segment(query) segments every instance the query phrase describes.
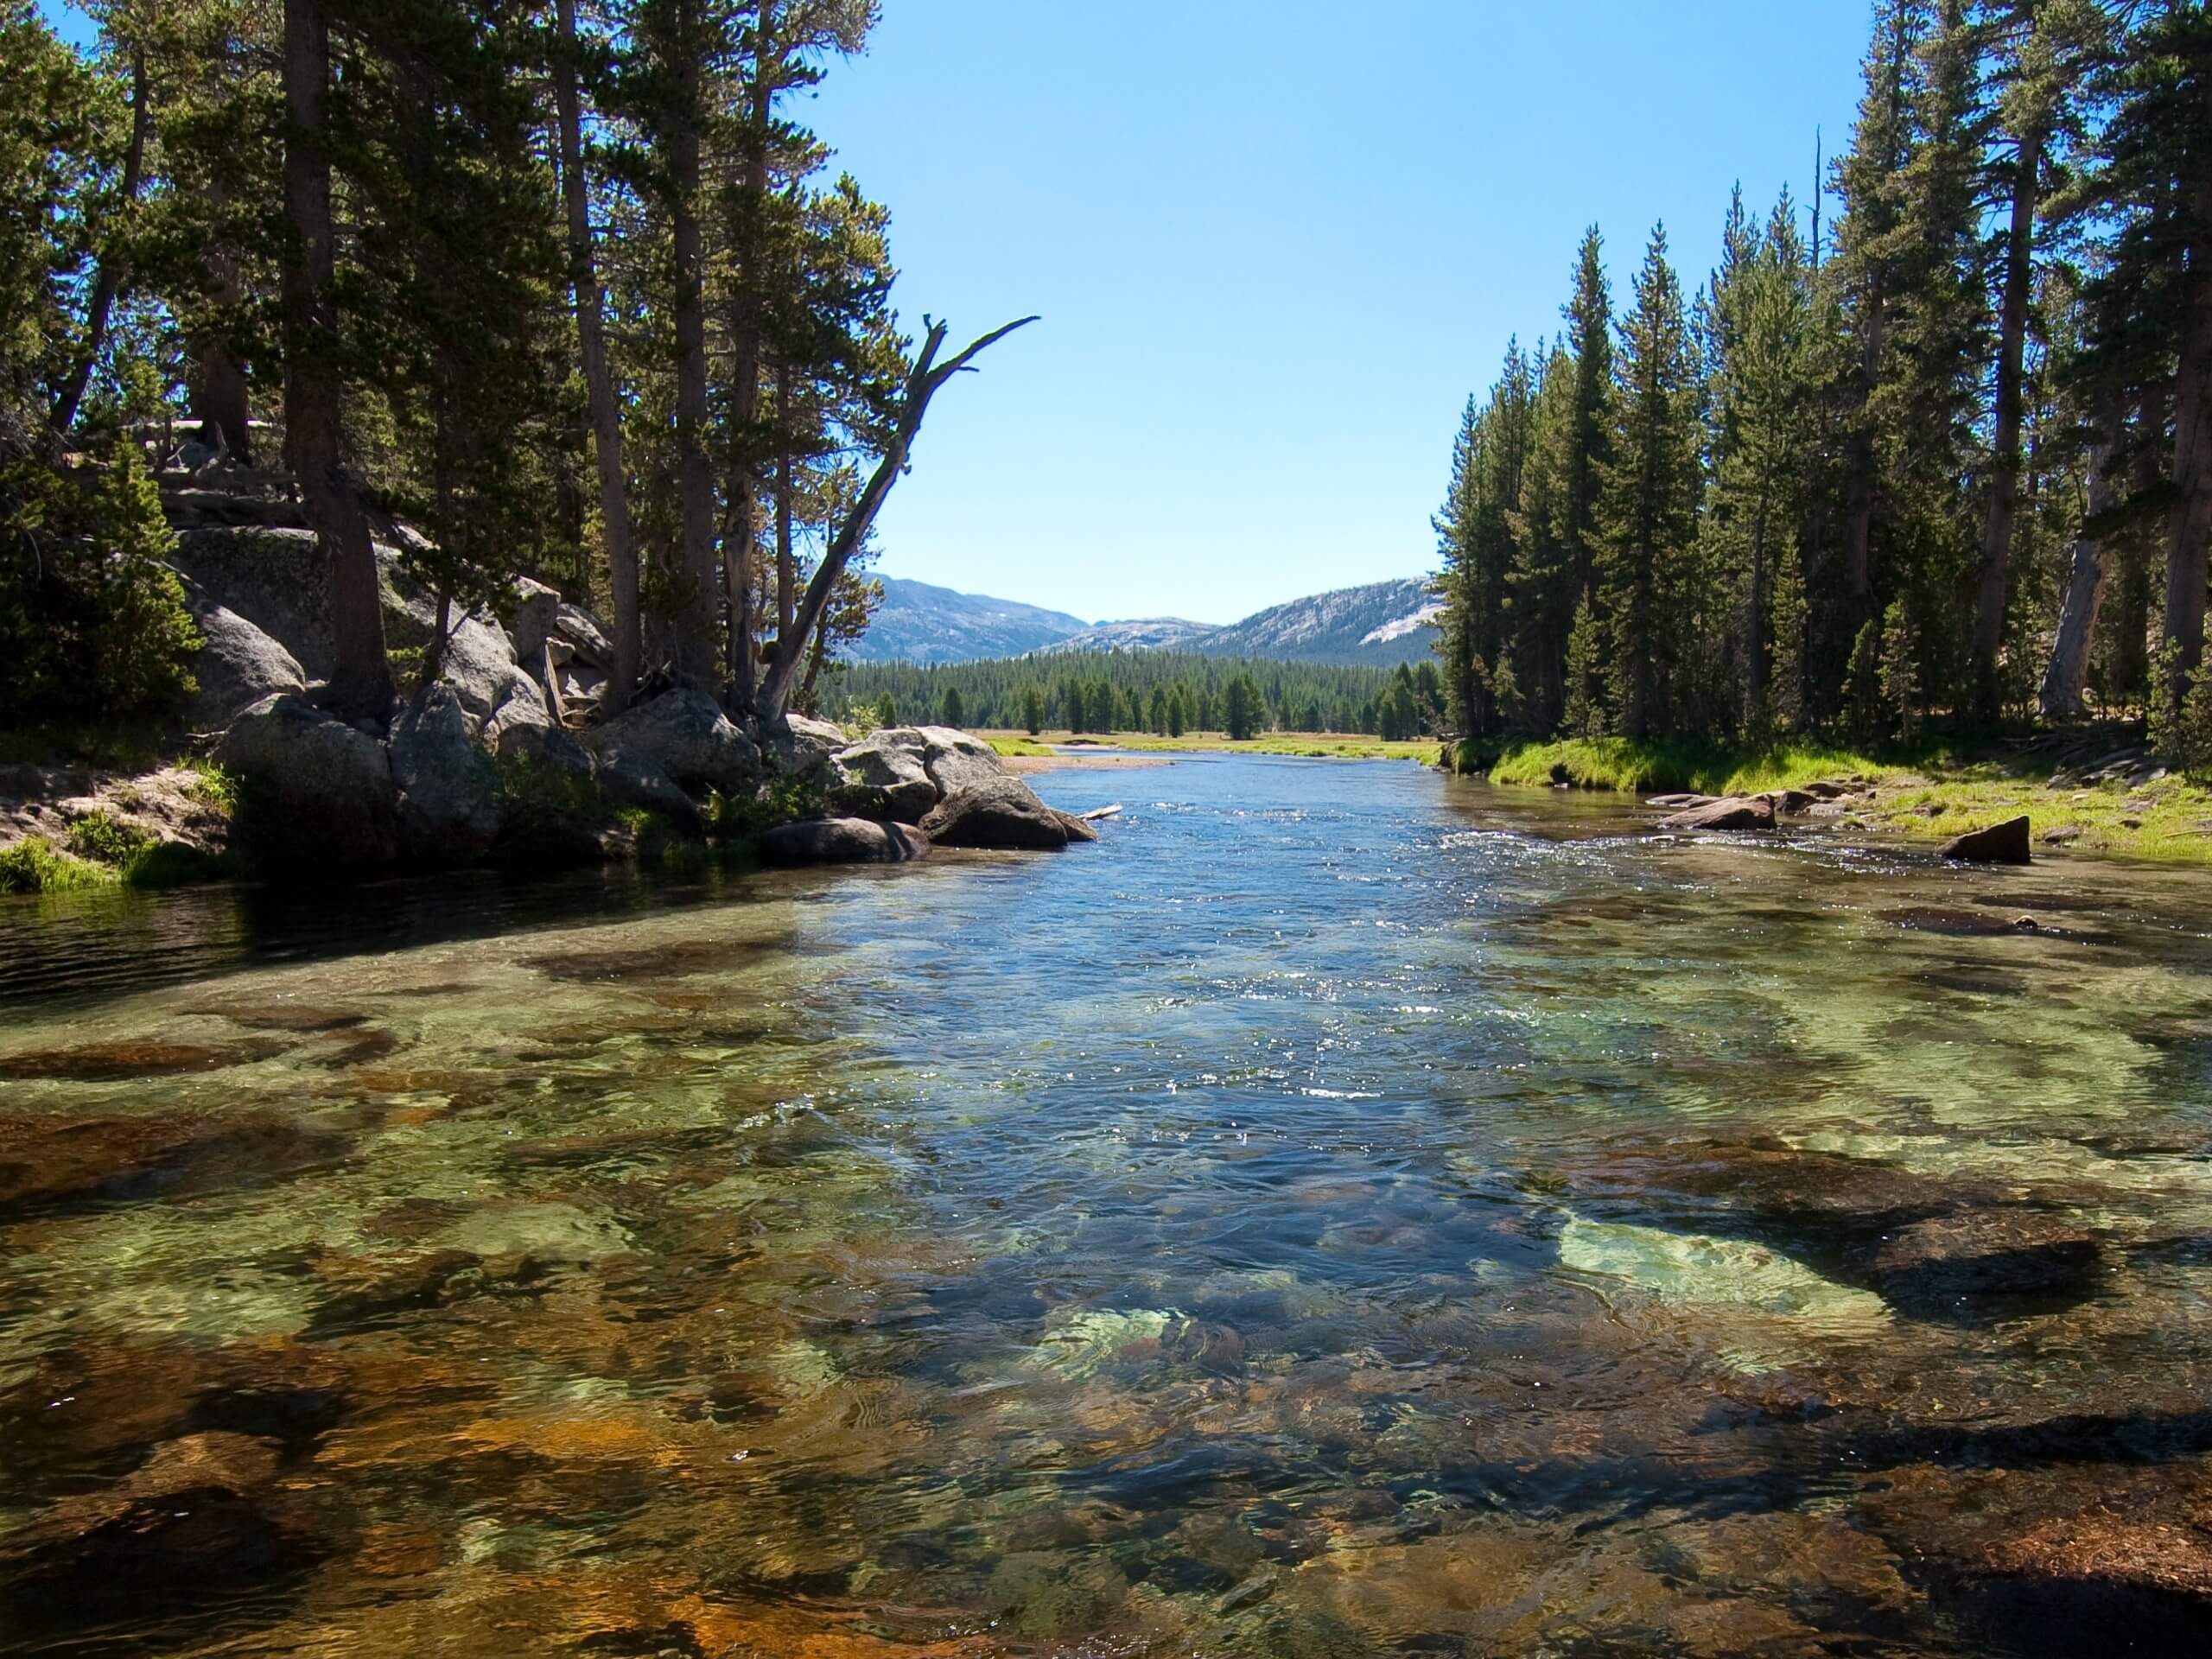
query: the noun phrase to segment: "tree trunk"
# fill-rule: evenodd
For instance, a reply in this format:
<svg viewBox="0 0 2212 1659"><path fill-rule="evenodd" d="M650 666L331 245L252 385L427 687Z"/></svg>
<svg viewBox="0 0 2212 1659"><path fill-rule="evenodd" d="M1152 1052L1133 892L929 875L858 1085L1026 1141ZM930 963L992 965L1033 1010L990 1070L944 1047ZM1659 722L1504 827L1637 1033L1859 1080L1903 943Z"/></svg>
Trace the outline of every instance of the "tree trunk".
<svg viewBox="0 0 2212 1659"><path fill-rule="evenodd" d="M188 346L194 365L188 405L205 438L212 427L232 455L247 463L252 457L249 387L245 374L220 334L196 336ZM237 251L219 232L205 254L209 300L225 310L238 305L241 297ZM219 181L210 181L207 189L212 216L220 221L228 197Z"/></svg>
<svg viewBox="0 0 2212 1659"><path fill-rule="evenodd" d="M759 502L759 476L748 435L761 392L760 293L763 283L764 215L778 57L773 0L760 0L753 30L753 80L745 137L741 150L735 229L737 280L731 284L728 322L733 357L729 392L733 429L726 486L727 522L723 552L724 578L729 597L728 656L732 706L741 709L752 705L756 690L752 569Z"/></svg>
<svg viewBox="0 0 2212 1659"><path fill-rule="evenodd" d="M111 245L103 251L87 308L82 350L56 397L51 413L51 423L57 435L69 434L104 344L112 306L121 286L124 263L121 249ZM131 128L119 184L119 214L127 217L138 197L150 111L147 69L143 46L134 42L131 50L133 100Z"/></svg>
<svg viewBox="0 0 2212 1659"><path fill-rule="evenodd" d="M2009 557L2018 506L2024 350L2033 275L2034 228L2044 141L2041 133L2030 131L2018 137L2001 307L1990 498L1986 522L1972 649L1972 680L1976 715L1984 721L1994 721L2001 712L1998 664L2003 644L2008 589Z"/></svg>
<svg viewBox="0 0 2212 1659"><path fill-rule="evenodd" d="M955 375L963 371L985 348L1035 319L1022 319L987 334L942 365L935 360L948 332L945 323L931 321L920 354L912 365L887 447L842 526L833 536L796 612L792 630L779 637L757 696L757 713L765 727L782 723L808 642L820 626L831 594L855 553L862 544L897 479L905 469L931 399Z"/></svg>
<svg viewBox="0 0 2212 1659"><path fill-rule="evenodd" d="M2198 157L2206 175L2190 182L2194 222L2184 283L2187 305L2174 398L2173 504L2169 524L2164 642L2171 654L2168 681L2153 692L2177 709L2202 661L2207 594L2208 537L2212 537L2212 164Z"/></svg>
<svg viewBox="0 0 2212 1659"><path fill-rule="evenodd" d="M626 707L636 690L641 656L639 570L627 500L620 410L615 399L605 341L603 293L596 274L582 137L575 0L558 0L557 18L563 53L556 85L563 192L569 245L570 276L579 334L579 346L594 437L602 525L613 613L612 659L604 706L610 714Z"/></svg>
<svg viewBox="0 0 2212 1659"><path fill-rule="evenodd" d="M1747 681L1751 715L1759 715L1768 710L1770 683L1768 556L1765 545L1767 511L1763 499L1756 508L1751 542L1751 579L1745 639Z"/></svg>
<svg viewBox="0 0 2212 1659"><path fill-rule="evenodd" d="M2056 638L2040 691L2039 706L2044 720L2056 722L2081 719L2087 713L2083 696L2093 640L2107 583L2110 537L2100 522L2113 506L2116 494L2114 473L2121 434L2121 417L2116 409L2109 417L2091 459L2086 513L2082 530L2075 543Z"/></svg>
<svg viewBox="0 0 2212 1659"><path fill-rule="evenodd" d="M791 419L791 374L788 365L779 365L778 376L778 413L780 433L776 517L777 597L779 639L792 630L797 601L797 570L793 543L793 468Z"/></svg>
<svg viewBox="0 0 2212 1659"><path fill-rule="evenodd" d="M687 590L677 609L676 636L678 677L696 685L712 684L717 652L715 622L716 581L713 478L704 445L709 421L703 310L704 258L697 209L701 182L701 68L690 53L679 51L673 72L681 112L669 143L671 173L671 214L674 262L675 410L683 572Z"/></svg>
<svg viewBox="0 0 2212 1659"><path fill-rule="evenodd" d="M387 720L393 694L384 632L378 576L368 524L345 467L342 447L343 385L337 351L337 321L333 290L335 258L330 161L323 147L323 104L329 77L328 23L321 0L285 0L283 81L286 106L284 178L286 210L295 241L283 268L283 290L287 367L286 423L290 464L300 483L306 515L330 572L334 664L327 701L346 715Z"/></svg>
<svg viewBox="0 0 2212 1659"><path fill-rule="evenodd" d="M1860 367L1859 409L1847 448L1846 519L1844 542L1844 592L1848 611L1847 632L1853 633L1872 616L1871 538L1876 498L1874 438L1866 409L1875 385L1885 334L1882 283L1878 274L1870 289L1866 334Z"/></svg>

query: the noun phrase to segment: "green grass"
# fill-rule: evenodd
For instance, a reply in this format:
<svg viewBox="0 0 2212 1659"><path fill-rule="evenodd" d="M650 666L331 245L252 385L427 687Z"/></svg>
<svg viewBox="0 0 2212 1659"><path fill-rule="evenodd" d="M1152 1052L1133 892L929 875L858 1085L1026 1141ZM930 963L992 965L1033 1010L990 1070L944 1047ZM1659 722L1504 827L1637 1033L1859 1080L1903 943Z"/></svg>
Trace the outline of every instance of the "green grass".
<svg viewBox="0 0 2212 1659"><path fill-rule="evenodd" d="M1982 763L1913 785L1882 792L1866 819L1888 830L1916 838L1946 838L2025 814L2037 836L2069 826L2082 833L2071 844L2075 851L2177 863L2212 864L2212 791L2175 775L2133 789L2108 785L2079 789L2050 789L2044 780L2023 778L1995 763Z"/></svg>
<svg viewBox="0 0 2212 1659"><path fill-rule="evenodd" d="M1056 752L1051 746L1077 741L1081 745L1147 753L1241 753L1324 759L1382 759L1428 762L1437 758L1435 740L1389 741L1359 734L1313 734L1272 732L1240 742L1223 734L1192 732L1177 738L1131 731L1111 734L1082 734L1078 739L1065 733L1046 733L1034 740L1020 734L994 733L984 734L1001 756L1049 755Z"/></svg>
<svg viewBox="0 0 2212 1659"><path fill-rule="evenodd" d="M1518 745L1508 748L1490 772L1494 784L1541 787L1561 782L1580 788L1637 792L1692 792L1713 795L1750 793L1824 780L1863 778L1880 781L1913 768L1941 764L1940 751L1920 751L1907 758L1878 754L1819 741L1791 740L1755 748L1673 739L1638 741L1621 737Z"/></svg>
<svg viewBox="0 0 2212 1659"><path fill-rule="evenodd" d="M110 866L84 859L54 847L42 836L31 836L0 850L0 893L53 893L121 885L124 873Z"/></svg>
<svg viewBox="0 0 2212 1659"><path fill-rule="evenodd" d="M1974 755L1947 741L1869 750L1815 740L1789 740L1756 748L1675 740L1637 742L1617 737L1509 747L1490 773L1493 784L1542 788L1560 781L1582 788L1644 794L1688 792L1717 796L1751 794L1822 781L1863 780L1876 789L1839 827L1923 840L1942 840L2025 815L2037 838L2066 826L2080 831L2075 851L2173 862L2212 863L2212 791L2176 774L2141 786L2050 787L2050 755Z"/></svg>
<svg viewBox="0 0 2212 1659"><path fill-rule="evenodd" d="M185 768L194 775L188 791L194 798L228 817L235 815L238 799L237 779L213 761L194 760L183 763Z"/></svg>

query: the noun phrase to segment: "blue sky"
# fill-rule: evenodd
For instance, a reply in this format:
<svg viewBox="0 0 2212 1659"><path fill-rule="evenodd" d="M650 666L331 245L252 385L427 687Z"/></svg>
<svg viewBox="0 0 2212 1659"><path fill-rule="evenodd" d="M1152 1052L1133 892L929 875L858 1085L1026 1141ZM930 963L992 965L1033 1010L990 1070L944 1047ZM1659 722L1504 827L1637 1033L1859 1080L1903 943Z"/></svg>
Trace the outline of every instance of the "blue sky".
<svg viewBox="0 0 2212 1659"><path fill-rule="evenodd" d="M1847 134L1870 10L1864 0L1215 0L1165 7L1001 0L892 0L866 57L835 68L812 105L813 123L870 193L892 207L901 308L976 328L1033 310L1044 321L995 349L980 375L948 388L882 520L883 570L1099 617L1167 613L1218 622L1318 589L1427 571L1460 408L1493 378L1508 337L1554 332L1581 229L1601 224L1618 296L1660 218L1691 286L1711 267L1732 183L1763 208L1783 183L1808 194L1816 124L1834 149Z"/></svg>
<svg viewBox="0 0 2212 1659"><path fill-rule="evenodd" d="M1452 439L1465 397L1492 379L1507 338L1554 332L1581 228L1600 223L1618 296L1661 218L1690 287L1709 270L1732 182L1762 211L1783 183L1807 197L1816 124L1834 151L1848 137L1868 0L1205 0L1138 7L1097 0L885 0L885 20L863 58L836 66L804 113L870 194L892 207L902 313L945 315L961 337L1033 311L1043 316L943 395L880 523L883 571L1101 618L1172 613L1223 622L1304 593L1428 570Z"/></svg>

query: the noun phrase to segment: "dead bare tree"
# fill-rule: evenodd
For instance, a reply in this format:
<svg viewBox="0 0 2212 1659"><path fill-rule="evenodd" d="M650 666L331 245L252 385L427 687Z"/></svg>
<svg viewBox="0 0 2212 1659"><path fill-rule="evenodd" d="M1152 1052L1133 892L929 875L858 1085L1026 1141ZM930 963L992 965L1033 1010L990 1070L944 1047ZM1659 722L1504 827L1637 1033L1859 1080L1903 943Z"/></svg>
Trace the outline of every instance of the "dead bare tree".
<svg viewBox="0 0 2212 1659"><path fill-rule="evenodd" d="M926 332L923 346L909 372L887 447L849 514L832 537L798 607L792 627L779 632L757 694L755 709L763 727L777 727L785 720L794 681L804 664L807 643L818 627L832 593L855 553L861 547L893 487L907 466L911 450L931 398L957 373L969 371L975 357L1007 335L1038 319L1032 315L1005 325L982 336L943 364L936 361L948 334L948 324L925 317Z"/></svg>

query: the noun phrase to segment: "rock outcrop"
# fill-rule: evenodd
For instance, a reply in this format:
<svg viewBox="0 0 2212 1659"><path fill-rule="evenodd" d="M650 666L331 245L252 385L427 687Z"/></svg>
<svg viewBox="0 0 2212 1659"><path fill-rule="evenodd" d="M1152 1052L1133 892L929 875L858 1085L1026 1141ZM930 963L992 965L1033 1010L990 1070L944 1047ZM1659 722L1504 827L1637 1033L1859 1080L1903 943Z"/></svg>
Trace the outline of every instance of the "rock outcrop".
<svg viewBox="0 0 2212 1659"><path fill-rule="evenodd" d="M1674 832L1770 830L1777 826L1775 802L1769 797L1726 798L1708 802L1674 814L1662 820L1659 828Z"/></svg>
<svg viewBox="0 0 2212 1659"><path fill-rule="evenodd" d="M389 741L390 767L397 794L397 806L403 855L410 861L429 863L467 863L486 855L497 840L501 824L500 781L490 758L473 740L467 712L452 690L442 683L425 688L396 721Z"/></svg>
<svg viewBox="0 0 2212 1659"><path fill-rule="evenodd" d="M712 698L693 690L670 690L582 734L584 747L609 766L637 772L656 770L687 790L720 790L726 794L749 793L761 780L761 756L753 741L729 721Z"/></svg>
<svg viewBox="0 0 2212 1659"><path fill-rule="evenodd" d="M1063 850L1071 838L1067 817L1047 805L1016 779L1003 775L987 783L966 786L950 792L923 821L921 830L934 843L957 847L1024 850Z"/></svg>
<svg viewBox="0 0 2212 1659"><path fill-rule="evenodd" d="M905 862L926 855L931 844L928 836L913 824L849 817L810 820L778 827L761 838L761 853L766 862L787 867L873 862Z"/></svg>
<svg viewBox="0 0 2212 1659"><path fill-rule="evenodd" d="M283 693L257 702L232 721L218 745L214 759L238 779L252 808L283 824L283 841L263 850L280 863L350 867L390 863L400 850L397 797L389 751L378 737L337 718L297 695Z"/></svg>
<svg viewBox="0 0 2212 1659"><path fill-rule="evenodd" d="M2024 816L1992 826L1964 834L1948 842L1941 850L1941 856L1948 861L1975 863L2027 865L2032 861L2031 819Z"/></svg>
<svg viewBox="0 0 2212 1659"><path fill-rule="evenodd" d="M928 773L921 759L912 751L883 741L885 734L879 733L837 753L834 761L840 780L830 793L831 804L842 811L865 817L918 822L937 804L942 792Z"/></svg>
<svg viewBox="0 0 2212 1659"><path fill-rule="evenodd" d="M192 662L192 671L198 687L187 711L187 719L194 730L205 732L223 729L242 711L270 695L306 690L308 681L301 664L283 645L247 619L219 604L196 609L194 620L205 643Z"/></svg>

